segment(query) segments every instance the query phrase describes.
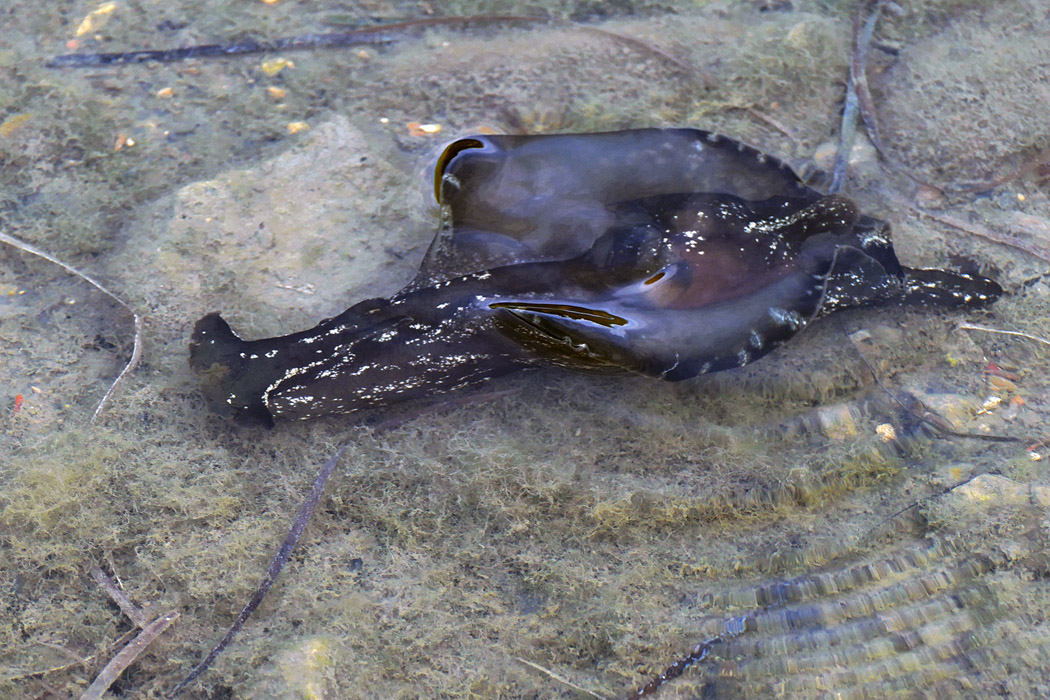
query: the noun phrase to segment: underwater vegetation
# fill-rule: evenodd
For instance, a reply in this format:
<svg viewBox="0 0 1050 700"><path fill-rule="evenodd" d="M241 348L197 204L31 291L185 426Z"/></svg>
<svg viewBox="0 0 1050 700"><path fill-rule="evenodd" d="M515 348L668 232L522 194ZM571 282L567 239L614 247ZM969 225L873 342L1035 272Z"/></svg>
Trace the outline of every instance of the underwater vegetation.
<svg viewBox="0 0 1050 700"><path fill-rule="evenodd" d="M548 365L599 372L634 372L673 381L747 365L777 348L816 319L841 309L882 304L982 307L996 300L1003 291L995 281L975 275L902 267L894 252L887 223L861 214L854 203L840 195L824 196L807 186L781 161L733 140L699 130L680 128L533 136L468 136L445 147L433 175L442 220L415 279L390 299L368 299L309 330L277 338L243 342L216 313L197 322L190 345L190 367L200 376L210 409L241 422L271 425L274 417L302 419L384 405L467 387L529 366Z"/></svg>
<svg viewBox="0 0 1050 700"><path fill-rule="evenodd" d="M1050 202L1042 169L970 194L914 186L858 141L844 192L859 210L892 226L894 254L907 267L944 267L994 278L1009 291L987 309L938 310L897 304L831 313L758 362L673 383L619 368L594 373L555 367L508 335L509 350L539 371L513 371L488 387L505 390L482 404L439 394L435 413L397 402L348 417L277 423L273 430L238 431L206 409L185 353L193 320L215 309L246 339L279 336L373 298L389 304L416 277L440 216L428 190L443 142L508 133L613 132L653 125L701 125L786 160L796 172L823 158L839 122L853 2L528 3L628 9L593 26L655 45L712 78L692 81L664 61L592 32L551 24L429 29L417 41L290 55L272 65L255 57L52 70L44 66L54 54L308 34L320 30L310 3L179 0L168 3L117 3L105 27L65 45L96 2L27 5L8 14L0 164L3 229L87 271L142 315L143 359L94 426L88 417L131 352L131 319L90 287L9 247L0 250L0 379L9 392L0 423L0 696L14 698L78 697L152 620L172 621L113 683L105 697L166 697L248 600L317 470L342 444L348 446L296 550L266 601L212 668L186 690L194 698L617 698L635 693L670 670L684 673L655 690L657 698L1045 697L1049 654L1045 434L1050 415L1047 345L1050 295L1045 259ZM879 26L869 78L888 154L928 181L963 188L1004 179L1050 144L1038 72L1047 62L1045 2L921 1ZM487 261L474 268L451 259L421 291L545 251L488 235L460 241ZM933 436L893 399L914 395L960 432L1024 436L1021 445ZM399 19L446 3L356 2L351 10ZM606 287L578 285L572 303L614 304ZM509 2L454 2L449 12L514 11ZM676 308L640 304L631 314L666 320ZM574 258L602 273L594 241ZM571 258L524 259L564 273ZM660 225L661 209L643 202L642 214ZM580 320L551 314L548 323L575 328ZM397 428L376 429L385 417L402 418ZM409 124L441 125L436 137ZM758 199L743 195L745 220Z"/></svg>

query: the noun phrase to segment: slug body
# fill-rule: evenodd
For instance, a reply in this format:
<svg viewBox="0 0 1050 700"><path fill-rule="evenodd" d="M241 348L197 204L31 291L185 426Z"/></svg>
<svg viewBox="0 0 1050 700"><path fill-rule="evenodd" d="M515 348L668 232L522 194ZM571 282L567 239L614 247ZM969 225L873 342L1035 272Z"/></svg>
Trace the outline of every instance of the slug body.
<svg viewBox="0 0 1050 700"><path fill-rule="evenodd" d="M984 277L902 267L894 253L885 222L861 214L849 199L811 190L783 163L735 141L694 129L648 129L595 134L536 136L473 136L453 142L437 160L435 190L443 221L414 280L393 298L366 300L310 330L272 339L242 341L215 312L197 322L190 345L190 366L201 377L204 395L211 409L242 422L271 425L274 417L301 419L388 404L472 385L528 366L553 365L592 371L631 371L674 381L750 363L782 344L815 319L842 308L889 303L942 306L978 306L993 302L1002 292L998 284Z"/></svg>

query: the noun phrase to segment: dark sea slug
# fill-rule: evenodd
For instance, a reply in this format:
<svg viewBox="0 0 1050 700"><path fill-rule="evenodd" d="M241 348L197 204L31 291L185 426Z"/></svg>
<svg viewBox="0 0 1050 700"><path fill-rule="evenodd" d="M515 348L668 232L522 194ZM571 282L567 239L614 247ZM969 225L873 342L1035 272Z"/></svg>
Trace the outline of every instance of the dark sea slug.
<svg viewBox="0 0 1050 700"><path fill-rule="evenodd" d="M392 298L365 300L312 329L282 337L242 341L216 312L197 322L190 345L190 363L211 409L241 422L271 425L274 418L302 419L384 405L468 386L529 366L553 365L593 371L631 371L674 381L750 363L787 341L815 319L842 308L882 304L980 307L995 300L1003 291L995 281L977 276L902 267L894 253L886 222L861 214L849 199L809 189L783 162L732 140L694 129L647 129L605 133L538 136L473 136L451 143L437 161L434 184L443 219L416 278Z"/></svg>

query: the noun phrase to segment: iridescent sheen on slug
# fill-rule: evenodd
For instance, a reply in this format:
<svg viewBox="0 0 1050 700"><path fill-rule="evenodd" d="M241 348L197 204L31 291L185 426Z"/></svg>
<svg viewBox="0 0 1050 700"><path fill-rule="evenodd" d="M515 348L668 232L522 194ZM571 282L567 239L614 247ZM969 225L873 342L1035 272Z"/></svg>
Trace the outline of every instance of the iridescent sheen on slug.
<svg viewBox="0 0 1050 700"><path fill-rule="evenodd" d="M591 371L636 372L674 381L747 364L772 351L816 319L841 308L892 303L977 307L995 301L1002 289L990 279L938 270L914 270L899 265L885 222L861 214L849 199L811 190L782 162L735 141L694 129L648 129L606 133L539 136L472 136L450 144L436 163L435 190L443 216L415 279L392 298L366 300L304 332L256 341L242 341L216 312L205 316L195 326L190 347L190 366L201 377L204 395L212 410L241 422L271 425L274 417L301 419L389 404L465 387L529 366L554 365Z"/></svg>

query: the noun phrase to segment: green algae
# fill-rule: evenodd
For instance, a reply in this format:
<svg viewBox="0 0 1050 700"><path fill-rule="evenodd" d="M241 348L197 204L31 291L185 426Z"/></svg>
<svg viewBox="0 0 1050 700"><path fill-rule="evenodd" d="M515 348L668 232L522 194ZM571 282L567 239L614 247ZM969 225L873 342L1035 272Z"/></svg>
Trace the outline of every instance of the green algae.
<svg viewBox="0 0 1050 700"><path fill-rule="evenodd" d="M384 434L360 428L354 417L283 426L268 434L240 432L204 413L184 360L189 322L212 308L234 309L257 336L303 326L366 294L371 281L342 280L312 295L272 286L300 281L257 229L264 208L269 231L295 208L332 209L323 234L338 262L373 267L395 288L408 278L432 229L419 176L437 143L408 136L406 121L441 123L445 138L483 126L587 130L676 122L722 129L780 155L808 157L835 129L852 3L794 3L795 12L758 12L753 3L647 4L641 20L620 13L600 26L659 45L711 75L710 87L672 72L659 58L571 28L436 30L394 49L293 55L296 67L268 77L253 59L70 73L43 70L90 5L59 12L43 7L8 18L12 34L39 37L0 53L6 113L33 115L0 142L2 226L110 281L147 316L147 355L99 429L86 421L129 349L130 324L105 302L45 264L0 249L0 377L4 384L0 463L0 637L3 697L34 697L50 686L75 695L97 672L131 625L85 573L102 565L150 615L177 608L183 616L118 683L121 694L159 698L198 660L249 597L317 468L343 441L353 443L300 547L257 617L194 691L200 697L558 697L572 692L513 658L526 659L611 697L637 686L745 607L751 588L816 570L854 572L899 559L904 583L954 563L952 552L917 558L927 538L952 538L960 549L1010 548L1018 553L959 594L973 618L987 621L980 677L968 677L962 696L978 697L994 678L1022 693L1043 683L1037 665L1048 649L1043 629L1021 613L1045 603L1045 547L1037 510L1017 503L963 507L936 494L990 469L1022 485L1046 481L1038 463L1011 447L919 439L889 453L873 432L877 423L901 424L893 405L858 412L855 436L831 439L809 417L823 405L859 406L878 391L839 328L819 325L795 346L749 369L679 386L544 371L500 383L518 394L420 417ZM984 400L983 361L1007 359L1022 367L1025 408L1014 420L968 416L967 428L1036 435L1046 416L1046 348L1028 341L950 330L953 317L873 311L850 315L844 326L872 334L862 349L891 386ZM915 262L942 263L954 252L994 262L1016 295L978 321L1047 337L1048 298L1032 280L1046 266L923 220L885 194L895 177L868 162L855 194L876 213L892 212L900 248ZM244 32L268 37L316 30L300 3L187 2L123 7L105 28L104 49L207 41ZM332 168L332 191L282 194L274 184L281 156L313 158L341 132L375 170ZM903 117L887 116L890 143L924 168L965 162L975 150L973 134L946 128L929 137ZM660 695L681 698L727 688L740 696L813 695L812 681L782 671L779 690L758 670L721 682L698 672ZM935 54L922 41L949 22L965 35L973 2L930 2L906 8L919 22L889 20L886 34ZM956 201L957 213L1005 226L1014 210L1047 219L1045 184L1025 182L1026 202ZM937 74L913 81L889 71L876 87L898 114L944 115L915 108L936 88ZM1047 138L1044 128L1025 137L991 122L981 133L981 153L1035 148ZM461 4L461 12L545 10L558 17L592 12L594 3ZM236 180L233 196L191 199L192 183ZM250 263L204 254L237 234ZM190 201L209 203L192 233L174 235ZM749 106L791 128L787 137L749 115ZM321 259L315 242L301 247L306 264ZM288 135L286 123L310 122L307 135ZM1020 650L1001 641L1004 629L1030 648ZM1013 87L1019 117L1032 104ZM208 228L204 218L227 214L223 228ZM16 392L26 399L17 415L9 410ZM815 674L834 662L817 654ZM950 90L931 103L949 109ZM121 133L136 145L114 150ZM980 62L942 69L978 71ZM276 103L265 88L288 90ZM864 682L888 684L875 670Z"/></svg>

